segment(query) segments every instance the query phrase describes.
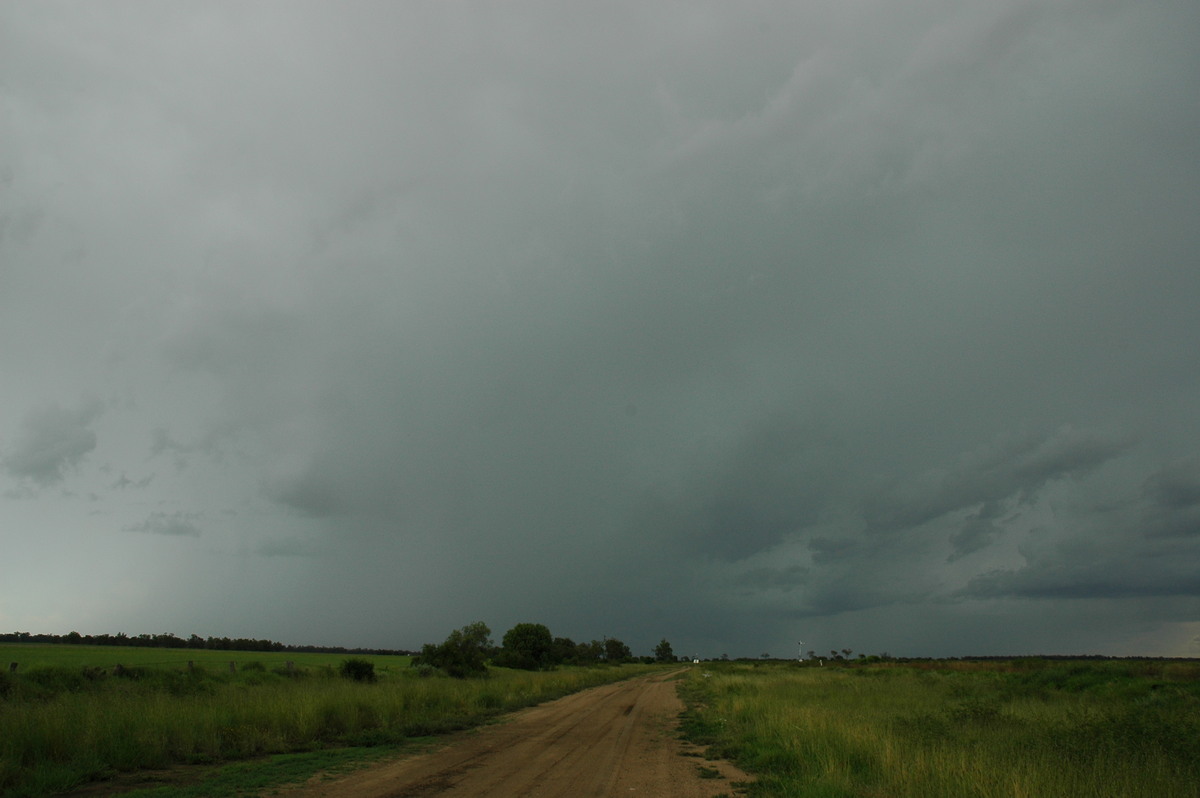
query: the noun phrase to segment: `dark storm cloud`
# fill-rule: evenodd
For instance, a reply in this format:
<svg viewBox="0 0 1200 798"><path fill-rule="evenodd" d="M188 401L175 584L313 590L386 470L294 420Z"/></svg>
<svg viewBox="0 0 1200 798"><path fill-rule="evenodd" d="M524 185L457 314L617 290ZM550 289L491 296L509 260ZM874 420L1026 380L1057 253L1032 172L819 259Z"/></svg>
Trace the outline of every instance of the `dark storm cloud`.
<svg viewBox="0 0 1200 798"><path fill-rule="evenodd" d="M954 560L983 549L1003 533L996 521L1002 518L1005 513L1003 505L996 501L985 501L979 510L966 517L962 526L951 538L953 550L948 559Z"/></svg>
<svg viewBox="0 0 1200 798"><path fill-rule="evenodd" d="M826 506L829 498L820 494L830 476L822 469L827 466L828 442L820 432L804 426L799 420L773 412L762 418L751 418L728 444L717 447L706 459L676 463L681 481L668 489L660 487L647 489L636 523L664 535L675 536L680 548L708 557L734 562L768 549L813 522Z"/></svg>
<svg viewBox="0 0 1200 798"><path fill-rule="evenodd" d="M735 584L750 586L756 589L774 588L784 590L792 590L804 584L809 578L811 574L811 569L799 564L778 568L767 567L751 569L743 573L735 580Z"/></svg>
<svg viewBox="0 0 1200 798"><path fill-rule="evenodd" d="M1085 545L1060 549L1055 557L1047 557L1021 569L991 572L975 577L960 595L972 598L1012 597L1034 599L1066 599L1200 596L1200 579L1191 564L1200 553L1198 547L1156 547L1152 550L1100 553Z"/></svg>
<svg viewBox="0 0 1200 798"><path fill-rule="evenodd" d="M836 538L820 536L810 539L807 543L807 547L811 551L813 562L820 564L834 562L841 559L852 558L859 552L859 542L849 536Z"/></svg>
<svg viewBox="0 0 1200 798"><path fill-rule="evenodd" d="M1183 597L1200 595L1200 584L1194 564L1200 555L1200 493L1196 493L1196 461L1190 458L1165 465L1146 478L1139 492L1076 503L1059 517L1055 526L1030 529L1018 548L1025 563L1020 567L995 569L972 578L958 596L976 598L1015 597L1041 599L1119 598L1124 597Z"/></svg>
<svg viewBox="0 0 1200 798"><path fill-rule="evenodd" d="M1143 486L1143 495L1149 506L1150 515L1163 518L1166 523L1155 530L1155 534L1170 534L1171 529L1183 534L1200 534L1200 460L1188 457L1166 465L1147 478Z"/></svg>
<svg viewBox="0 0 1200 798"><path fill-rule="evenodd" d="M44 488L63 482L65 477L85 456L96 448L97 436L91 427L104 410L103 404L95 399L84 403L75 410L52 403L36 408L27 414L15 439L0 458L6 471L15 478L29 480Z"/></svg>
<svg viewBox="0 0 1200 798"><path fill-rule="evenodd" d="M951 469L927 472L914 481L900 484L888 491L882 499L868 507L867 518L873 529L886 530L918 526L954 511L984 505L973 517L972 522L984 522L958 539L959 543L969 548L979 541L988 521L998 515L997 502L1008 499L1021 503L1031 501L1040 489L1053 480L1085 475L1129 448L1128 441L1110 436L1066 427L1048 436L1025 435L1005 438L966 454Z"/></svg>
<svg viewBox="0 0 1200 798"><path fill-rule="evenodd" d="M252 636L414 646L482 616L494 627L535 618L570 636L658 640L678 629L711 653L744 653L794 640L797 621L844 646L900 649L918 639L930 654L998 644L968 630L990 611L1042 641L1069 627L1103 639L1128 639L1144 600L1163 623L1186 623L1198 534L1197 283L1196 4L1185 2L868 3L344 5L123 5L111 10L28 3L0 9L0 99L10 125L0 160L0 339L0 370L19 410L45 397L105 396L104 415L67 411L3 419L5 473L36 489L77 478L98 496L90 541L118 529L204 540L205 553L183 567L166 556L132 575L182 583L178 605L114 609L163 629L176 617L240 618ZM139 535L108 535L128 563L164 545ZM212 579L227 579L236 614L209 598ZM34 502L7 502L0 509L25 525ZM66 501L33 521L63 529ZM1121 631L1101 629L1119 603Z"/></svg>

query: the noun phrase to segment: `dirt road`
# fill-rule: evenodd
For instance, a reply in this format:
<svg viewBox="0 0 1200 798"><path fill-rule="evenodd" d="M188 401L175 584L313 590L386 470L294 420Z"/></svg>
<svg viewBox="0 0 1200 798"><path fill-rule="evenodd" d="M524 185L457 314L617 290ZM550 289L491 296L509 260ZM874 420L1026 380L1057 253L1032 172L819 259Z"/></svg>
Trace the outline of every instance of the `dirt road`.
<svg viewBox="0 0 1200 798"><path fill-rule="evenodd" d="M355 772L332 781L315 779L303 787L274 793L282 798L415 798L426 796L525 796L582 798L586 796L669 796L673 798L702 798L739 792L735 784L749 778L730 764L699 758L699 750L677 739L677 718L683 708L669 675L659 674L591 689L516 713L501 723L458 736L440 749Z"/></svg>

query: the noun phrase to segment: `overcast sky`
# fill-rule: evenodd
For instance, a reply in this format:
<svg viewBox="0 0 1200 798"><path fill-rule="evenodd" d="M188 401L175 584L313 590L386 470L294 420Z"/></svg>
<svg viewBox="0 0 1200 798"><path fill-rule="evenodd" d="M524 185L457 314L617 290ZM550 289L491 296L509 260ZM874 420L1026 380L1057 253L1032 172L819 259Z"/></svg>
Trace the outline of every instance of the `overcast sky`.
<svg viewBox="0 0 1200 798"><path fill-rule="evenodd" d="M615 635L643 655L665 636L680 654L794 656L802 648L907 655L1082 653L1200 656L1200 3L1190 0L818 0L806 2L538 2L304 3L8 2L0 7L0 623L3 631L251 636L290 643L414 648L479 619L497 634L526 620L581 641Z"/></svg>

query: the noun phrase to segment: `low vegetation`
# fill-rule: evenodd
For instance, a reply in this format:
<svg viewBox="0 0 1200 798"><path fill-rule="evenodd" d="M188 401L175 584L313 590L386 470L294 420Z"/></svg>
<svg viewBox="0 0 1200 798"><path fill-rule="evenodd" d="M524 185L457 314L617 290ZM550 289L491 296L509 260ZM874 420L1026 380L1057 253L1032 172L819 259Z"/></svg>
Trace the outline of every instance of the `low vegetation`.
<svg viewBox="0 0 1200 798"><path fill-rule="evenodd" d="M0 645L0 659L20 664L16 672L0 669L0 794L13 798L52 794L122 774L183 764L224 763L267 756L389 745L476 725L497 714L551 699L597 684L627 678L647 669L643 666L568 668L537 672L489 667L484 678L462 680L410 666L408 657L293 654L278 657L253 653L60 645Z"/></svg>
<svg viewBox="0 0 1200 798"><path fill-rule="evenodd" d="M499 647L492 642L490 628L482 622L475 622L452 632L442 644L427 643L412 662L426 674L437 668L454 678L467 678L484 675L488 672L488 665L524 670L551 670L564 665L584 666L617 665L635 661L630 648L620 640L613 638L579 644L569 638L553 636L546 625L534 623L518 623L505 634ZM646 657L641 659L644 664L665 660ZM664 640L660 647L665 644L669 652L670 644Z"/></svg>
<svg viewBox="0 0 1200 798"><path fill-rule="evenodd" d="M1061 661L1034 659L999 662L927 662L859 664L708 663L692 671L680 686L689 706L684 725L688 737L709 747L710 754L730 758L758 777L751 794L766 796L937 798L1021 798L1103 796L1131 797L1200 796L1200 663L1187 661Z"/></svg>

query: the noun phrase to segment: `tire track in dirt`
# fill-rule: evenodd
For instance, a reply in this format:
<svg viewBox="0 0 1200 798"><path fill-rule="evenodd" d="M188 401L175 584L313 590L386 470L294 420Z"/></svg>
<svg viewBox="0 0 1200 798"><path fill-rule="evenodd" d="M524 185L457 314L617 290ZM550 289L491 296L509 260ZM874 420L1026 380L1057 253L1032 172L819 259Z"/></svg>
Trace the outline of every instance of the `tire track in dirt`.
<svg viewBox="0 0 1200 798"><path fill-rule="evenodd" d="M734 784L750 778L729 763L699 759L699 749L678 739L678 716L683 708L672 679L676 672L632 679L591 689L515 713L501 723L459 735L436 750L378 765L331 780L312 779L305 785L272 793L279 798L407 798L478 796L564 798L622 796L688 798L704 798L737 792ZM701 764L708 776L701 777Z"/></svg>

